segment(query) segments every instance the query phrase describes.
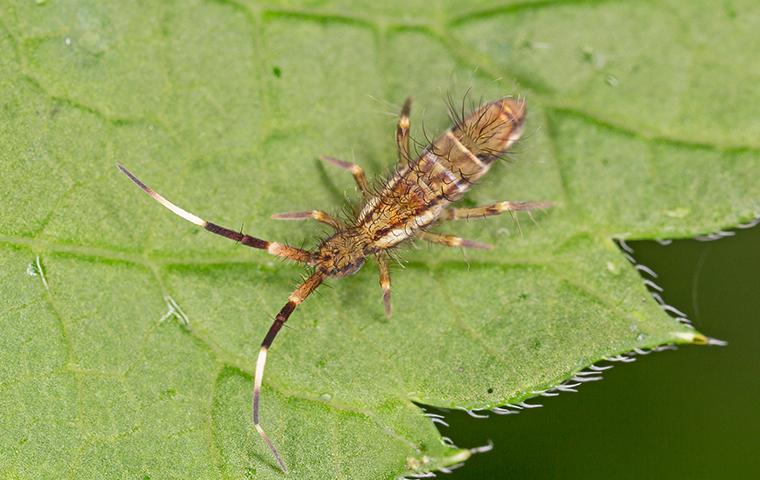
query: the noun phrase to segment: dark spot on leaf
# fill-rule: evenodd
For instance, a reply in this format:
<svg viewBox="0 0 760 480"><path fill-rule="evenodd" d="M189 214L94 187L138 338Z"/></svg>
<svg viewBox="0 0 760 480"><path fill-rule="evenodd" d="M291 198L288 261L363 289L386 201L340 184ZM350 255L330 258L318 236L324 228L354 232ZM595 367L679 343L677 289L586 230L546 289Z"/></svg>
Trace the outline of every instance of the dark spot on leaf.
<svg viewBox="0 0 760 480"><path fill-rule="evenodd" d="M491 394L492 392L493 394L493 388L488 388L487 391L487 393Z"/></svg>
<svg viewBox="0 0 760 480"><path fill-rule="evenodd" d="M160 395L160 398L165 399L170 399L174 398L177 394L176 390L174 389L169 389L162 391Z"/></svg>
<svg viewBox="0 0 760 480"><path fill-rule="evenodd" d="M527 293L523 293L525 292L518 294L518 298L521 300L526 300L528 299L530 295Z"/></svg>
<svg viewBox="0 0 760 480"><path fill-rule="evenodd" d="M280 78L281 78L282 71L281 70L279 67L275 66L272 71L275 77Z"/></svg>

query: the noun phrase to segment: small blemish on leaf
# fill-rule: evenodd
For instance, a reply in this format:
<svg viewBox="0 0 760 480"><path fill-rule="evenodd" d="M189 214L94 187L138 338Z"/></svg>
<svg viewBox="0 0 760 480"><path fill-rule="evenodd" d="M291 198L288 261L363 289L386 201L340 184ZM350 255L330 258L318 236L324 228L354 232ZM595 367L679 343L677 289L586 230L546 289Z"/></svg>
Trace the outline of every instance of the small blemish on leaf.
<svg viewBox="0 0 760 480"><path fill-rule="evenodd" d="M527 293L523 293L525 292L518 294L518 298L521 300L526 300L531 296Z"/></svg>
<svg viewBox="0 0 760 480"><path fill-rule="evenodd" d="M50 289L46 279L44 269L42 265L40 257L36 256L34 261L27 265L26 273L30 276L39 276L42 282L45 289Z"/></svg>
<svg viewBox="0 0 760 480"><path fill-rule="evenodd" d="M430 463L430 459L427 455L423 455L420 459L412 457L408 457L406 463L406 467L411 470L417 470L421 468Z"/></svg>
<svg viewBox="0 0 760 480"><path fill-rule="evenodd" d="M178 321L183 327L188 328L190 323L188 318L186 314L172 297L165 295L164 298L168 309L166 313L159 319L159 323L162 323L169 318L175 317Z"/></svg>
<svg viewBox="0 0 760 480"><path fill-rule="evenodd" d="M605 83L610 86L613 87L617 87L620 83L618 78L615 75L611 74L607 74L605 78Z"/></svg>
<svg viewBox="0 0 760 480"><path fill-rule="evenodd" d="M273 66L272 72L276 78L281 78L282 72L280 68L276 66L274 68Z"/></svg>
<svg viewBox="0 0 760 480"><path fill-rule="evenodd" d="M582 59L586 62L592 65L595 69L600 70L606 65L607 61L606 55L596 51L590 46L587 46L582 49Z"/></svg>
<svg viewBox="0 0 760 480"><path fill-rule="evenodd" d="M177 392L175 389L169 389L162 391L160 394L160 398L165 399L171 399L177 396Z"/></svg>
<svg viewBox="0 0 760 480"><path fill-rule="evenodd" d="M26 274L30 276L37 276L39 275L37 271L36 265L35 266L34 262L28 264L26 270Z"/></svg>
<svg viewBox="0 0 760 480"><path fill-rule="evenodd" d="M671 218L675 218L680 219L687 217L690 213L690 209L685 207L680 207L673 209L664 211L665 215Z"/></svg>
<svg viewBox="0 0 760 480"><path fill-rule="evenodd" d="M488 388L487 391L488 394L492 394L494 390L492 389L494 388Z"/></svg>
<svg viewBox="0 0 760 480"><path fill-rule="evenodd" d="M610 260L606 264L607 269L614 275L616 276L620 274L621 272L620 266Z"/></svg>

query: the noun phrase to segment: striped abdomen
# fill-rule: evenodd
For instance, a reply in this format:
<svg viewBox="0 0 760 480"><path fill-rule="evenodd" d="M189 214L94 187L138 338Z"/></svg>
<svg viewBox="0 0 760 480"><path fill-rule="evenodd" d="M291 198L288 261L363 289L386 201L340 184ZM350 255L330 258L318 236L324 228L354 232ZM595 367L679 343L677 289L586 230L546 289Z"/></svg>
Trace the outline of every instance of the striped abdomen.
<svg viewBox="0 0 760 480"><path fill-rule="evenodd" d="M407 166L402 164L377 195L369 199L357 218L357 227L371 239L370 249L377 251L391 247L412 236L420 229L430 225L436 221L448 204L457 200L488 171L493 162L505 153L521 134L526 111L524 101L505 98L485 104L460 121L438 138Z"/></svg>

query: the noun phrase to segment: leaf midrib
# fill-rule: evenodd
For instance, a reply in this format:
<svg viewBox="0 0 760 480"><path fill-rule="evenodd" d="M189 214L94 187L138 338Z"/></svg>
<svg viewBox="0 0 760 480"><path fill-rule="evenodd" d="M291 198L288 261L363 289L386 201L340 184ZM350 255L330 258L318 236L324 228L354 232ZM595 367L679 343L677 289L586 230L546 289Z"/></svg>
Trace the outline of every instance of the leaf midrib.
<svg viewBox="0 0 760 480"><path fill-rule="evenodd" d="M432 265L422 262L409 262L406 266L410 269L424 270L429 272L447 271L456 266L469 269L478 268L495 268L503 270L518 268L538 268L550 271L554 277L581 291L591 301L623 318L633 319L630 315L605 299L604 295L579 283L554 266L548 257L542 261L516 262L503 263L499 262L448 262ZM108 249L98 249L96 253L87 247L75 247L48 242L30 241L24 238L0 236L0 243L25 246L50 251L52 246L54 253L72 254L81 259L98 261L125 262L145 268L150 272L162 290L161 270L168 267L198 265L197 261L183 264L172 262L161 263L149 258L133 255L124 255ZM218 345L213 339L200 335L191 329L189 333L207 348L221 364L247 373L251 366L248 359L235 355ZM295 393L292 387L283 385L275 375L268 380L268 385L289 398L298 398L324 404L314 395ZM207 266L248 265L262 271L274 271L278 269L253 260L242 262L228 260L218 263L201 263ZM370 416L365 409L351 402L331 402L327 405L338 409ZM506 399L498 404L523 400L534 395L518 395ZM556 247L555 251L563 248L566 243L576 237L587 237L587 234L579 233ZM623 351L610 351L593 360L598 361L608 356L623 353ZM407 401L412 400L426 402L425 398L411 398L397 397L398 400ZM534 389L549 388L557 385L536 385ZM103 254L111 252L110 256L96 256L92 253ZM470 408L486 408L486 406L475 405ZM492 350L483 346L484 350L488 351ZM367 344L372 343L364 339ZM570 376L574 373L568 372Z"/></svg>

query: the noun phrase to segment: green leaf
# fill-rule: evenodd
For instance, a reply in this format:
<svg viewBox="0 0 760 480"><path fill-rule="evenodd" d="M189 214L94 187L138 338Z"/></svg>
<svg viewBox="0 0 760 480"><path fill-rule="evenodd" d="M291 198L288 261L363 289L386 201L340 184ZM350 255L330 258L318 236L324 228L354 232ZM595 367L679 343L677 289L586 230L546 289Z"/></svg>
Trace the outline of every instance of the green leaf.
<svg viewBox="0 0 760 480"><path fill-rule="evenodd" d="M249 421L251 374L260 339L299 278L299 268L202 232L151 202L115 170L121 161L165 195L198 215L264 238L312 245L325 229L313 224L279 223L269 219L271 213L312 208L339 211L355 193L349 174L324 168L316 159L322 153L357 160L374 176L388 172L395 159L393 132L398 107L406 95L414 95L413 132L418 140L447 127L444 95L490 99L507 94L526 95L530 110L528 131L512 155L463 201L467 206L503 200L552 200L556 207L518 225L506 217L441 226L441 230L497 244L493 252L462 252L424 245L401 251L407 268L393 268L394 317L385 320L373 266L320 291L299 308L271 351L263 395L263 422L297 478L386 478L438 469L467 459L471 451L447 446L416 404L479 410L524 400L557 385L599 360L638 348L706 340L663 312L612 240L686 237L730 227L760 214L760 121L756 115L760 10L752 1L568 2L398 4L345 2L239 3L231 1L132 2L14 2L0 1L0 324L0 475L4 478L283 478Z"/></svg>

